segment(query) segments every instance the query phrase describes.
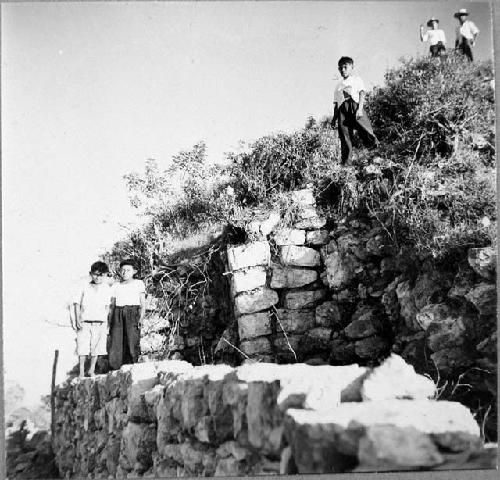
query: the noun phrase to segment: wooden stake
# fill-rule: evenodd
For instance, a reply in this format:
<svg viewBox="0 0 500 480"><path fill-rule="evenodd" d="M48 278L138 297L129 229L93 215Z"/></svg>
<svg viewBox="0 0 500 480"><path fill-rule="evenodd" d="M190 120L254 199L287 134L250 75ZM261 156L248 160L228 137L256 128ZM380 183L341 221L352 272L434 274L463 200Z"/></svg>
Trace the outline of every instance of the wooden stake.
<svg viewBox="0 0 500 480"><path fill-rule="evenodd" d="M52 372L51 395L51 430L52 442L55 434L55 389L56 371L58 358L60 350L56 349L54 359Z"/></svg>

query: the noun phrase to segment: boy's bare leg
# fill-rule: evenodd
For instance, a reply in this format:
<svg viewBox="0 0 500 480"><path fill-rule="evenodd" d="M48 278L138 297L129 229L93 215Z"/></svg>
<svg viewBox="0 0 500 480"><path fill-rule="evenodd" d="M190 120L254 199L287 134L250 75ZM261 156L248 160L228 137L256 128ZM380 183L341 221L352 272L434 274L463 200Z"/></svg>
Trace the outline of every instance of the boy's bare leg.
<svg viewBox="0 0 500 480"><path fill-rule="evenodd" d="M80 355L79 358L79 377L82 378L84 377L84 368L86 357L86 355Z"/></svg>
<svg viewBox="0 0 500 480"><path fill-rule="evenodd" d="M91 355L91 359L90 363L89 372L88 372L90 376L93 376L95 372L95 368L97 360L97 355Z"/></svg>

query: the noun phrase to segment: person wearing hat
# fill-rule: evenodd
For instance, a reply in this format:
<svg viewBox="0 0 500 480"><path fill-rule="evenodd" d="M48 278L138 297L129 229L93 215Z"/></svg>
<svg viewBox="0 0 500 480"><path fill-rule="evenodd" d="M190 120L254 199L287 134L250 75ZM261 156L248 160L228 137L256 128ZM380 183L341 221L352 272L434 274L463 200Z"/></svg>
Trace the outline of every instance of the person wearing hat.
<svg viewBox="0 0 500 480"><path fill-rule="evenodd" d="M429 42L430 48L430 52L432 57L439 57L444 54L446 50L445 46L446 42L445 35L443 30L438 28L439 20L433 16L432 18L428 20L427 25L429 28L424 34L424 26L420 24L420 38L422 42Z"/></svg>
<svg viewBox="0 0 500 480"><path fill-rule="evenodd" d="M456 29L456 35L455 48L457 49L469 59L469 61L473 61L473 57L472 48L479 33L479 29L477 27L472 21L467 19L468 15L467 9L463 8L454 14L454 17L457 18L460 24Z"/></svg>

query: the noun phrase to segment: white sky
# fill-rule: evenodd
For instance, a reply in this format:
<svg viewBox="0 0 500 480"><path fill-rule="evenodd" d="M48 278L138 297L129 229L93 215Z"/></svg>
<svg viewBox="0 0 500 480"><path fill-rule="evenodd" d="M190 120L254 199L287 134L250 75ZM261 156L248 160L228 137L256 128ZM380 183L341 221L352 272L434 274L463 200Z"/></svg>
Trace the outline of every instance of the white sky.
<svg viewBox="0 0 500 480"><path fill-rule="evenodd" d="M61 349L58 382L75 361L72 329L48 326L45 319L64 324L69 320L64 306L75 285L85 277L91 263L121 236L119 224L134 221L122 178L125 173L142 170L146 158L156 158L162 167L173 154L205 139L211 160L221 160L225 151L236 150L239 140L251 140L272 132L301 129L307 117L331 114L332 90L338 78L336 67L339 56L348 55L355 59L355 69L369 87L383 82L383 72L403 55L427 54L428 46L419 42L418 27L433 15L438 17L452 47L456 22L451 15L466 5L481 32L475 51L478 59L491 57L490 9L487 3L444 2L196 2L30 3L2 4L2 83L3 321L5 377L16 380L26 389L28 404L49 391L54 348Z"/></svg>

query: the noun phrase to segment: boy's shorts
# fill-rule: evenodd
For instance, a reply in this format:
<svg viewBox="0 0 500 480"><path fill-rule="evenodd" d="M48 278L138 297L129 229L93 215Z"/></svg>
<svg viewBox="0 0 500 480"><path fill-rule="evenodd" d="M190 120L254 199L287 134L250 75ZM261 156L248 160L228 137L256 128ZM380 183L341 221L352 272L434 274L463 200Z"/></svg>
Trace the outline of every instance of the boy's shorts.
<svg viewBox="0 0 500 480"><path fill-rule="evenodd" d="M106 346L107 336L107 322L82 322L82 329L77 331L77 355L89 355L94 356L107 354Z"/></svg>

